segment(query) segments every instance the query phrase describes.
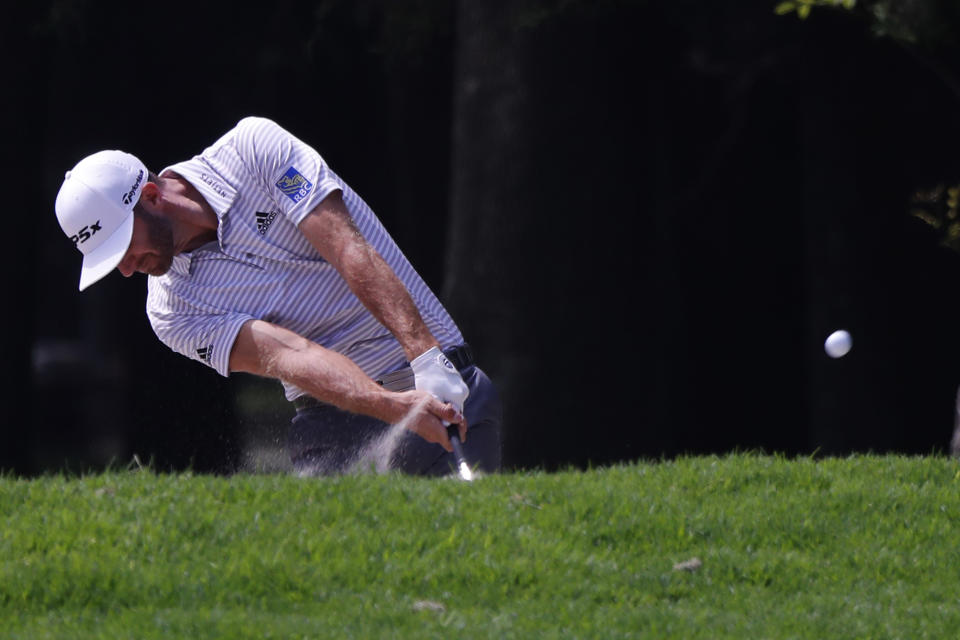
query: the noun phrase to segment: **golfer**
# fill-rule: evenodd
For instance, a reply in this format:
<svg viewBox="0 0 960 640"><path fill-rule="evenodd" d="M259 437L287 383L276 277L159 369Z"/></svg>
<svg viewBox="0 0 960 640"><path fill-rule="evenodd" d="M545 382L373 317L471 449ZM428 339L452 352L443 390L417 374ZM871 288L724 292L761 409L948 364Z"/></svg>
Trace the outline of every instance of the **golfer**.
<svg viewBox="0 0 960 640"><path fill-rule="evenodd" d="M136 156L114 149L91 154L66 173L54 206L61 228L83 255L79 289L83 290L116 268L127 278L137 272L148 274L147 316L157 337L171 349L227 375L236 371L278 379L296 410L286 441L293 468L304 474L345 472L357 463L364 449L384 438L396 423L407 427L391 457L390 468L413 474L436 475L451 473L455 465L445 423L457 424L470 466L489 472L500 468L501 407L496 390L474 359L455 322L409 263L370 208L326 163L318 152L267 118L248 117L197 156L153 174Z"/></svg>

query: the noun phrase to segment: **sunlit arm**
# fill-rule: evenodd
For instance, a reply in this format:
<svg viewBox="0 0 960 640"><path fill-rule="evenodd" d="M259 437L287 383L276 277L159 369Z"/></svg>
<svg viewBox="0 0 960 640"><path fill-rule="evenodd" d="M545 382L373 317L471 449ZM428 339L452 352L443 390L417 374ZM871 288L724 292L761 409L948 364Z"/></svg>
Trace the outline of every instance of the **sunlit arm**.
<svg viewBox="0 0 960 640"><path fill-rule="evenodd" d="M334 192L322 201L300 224L299 229L324 258L334 266L360 301L398 340L410 361L439 343L430 332L405 286L392 269L360 233L343 201L339 192Z"/></svg>
<svg viewBox="0 0 960 640"><path fill-rule="evenodd" d="M383 388L370 378L349 358L314 343L282 327L260 320L250 320L242 326L231 350L229 364L231 372L244 372L281 380L295 385L317 399L348 411L371 416L388 423L395 424L405 420L405 427L431 442L438 442L450 451L450 443L442 422L466 424L464 418L456 410L424 391L391 392Z"/></svg>
<svg viewBox="0 0 960 640"><path fill-rule="evenodd" d="M282 327L261 320L251 320L243 325L232 347L229 364L231 372L245 372L289 382L304 390L315 398L352 412L369 415L393 423L403 417L402 408L388 398L389 393L373 381L349 358L314 343Z"/></svg>

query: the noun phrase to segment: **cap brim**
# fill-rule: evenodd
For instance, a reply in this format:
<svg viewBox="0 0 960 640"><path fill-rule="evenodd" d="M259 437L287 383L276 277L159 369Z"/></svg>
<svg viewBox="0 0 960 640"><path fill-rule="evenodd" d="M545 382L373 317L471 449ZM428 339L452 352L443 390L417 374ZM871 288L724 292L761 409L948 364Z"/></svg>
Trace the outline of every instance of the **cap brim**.
<svg viewBox="0 0 960 640"><path fill-rule="evenodd" d="M82 291L102 278L119 265L127 251L131 241L134 223L134 216L132 210L118 229L99 246L93 251L85 255L83 260L79 285L79 290Z"/></svg>

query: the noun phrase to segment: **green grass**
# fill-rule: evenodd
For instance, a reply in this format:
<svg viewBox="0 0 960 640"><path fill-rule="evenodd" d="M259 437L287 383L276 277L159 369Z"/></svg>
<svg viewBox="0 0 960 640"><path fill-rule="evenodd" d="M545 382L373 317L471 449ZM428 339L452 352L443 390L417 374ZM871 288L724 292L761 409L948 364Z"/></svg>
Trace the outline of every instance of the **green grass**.
<svg viewBox="0 0 960 640"><path fill-rule="evenodd" d="M231 478L134 472L27 480L0 478L0 637L5 638L614 638L956 638L960 619L960 471L950 458L869 456L811 461L752 455L732 455L620 466L583 472L505 474L480 478L476 483L369 475L312 480L278 475L240 475ZM703 562L697 571L676 570L673 565L696 558Z"/></svg>

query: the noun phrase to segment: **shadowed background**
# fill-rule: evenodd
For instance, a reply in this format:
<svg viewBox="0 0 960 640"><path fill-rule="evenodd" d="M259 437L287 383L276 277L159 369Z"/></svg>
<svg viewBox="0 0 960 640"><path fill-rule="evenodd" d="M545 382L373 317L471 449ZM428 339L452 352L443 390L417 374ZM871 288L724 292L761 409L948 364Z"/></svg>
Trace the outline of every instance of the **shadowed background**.
<svg viewBox="0 0 960 640"><path fill-rule="evenodd" d="M155 339L144 315L145 278L111 275L81 295L77 290L80 257L58 228L52 206L64 172L83 156L103 148L124 148L155 170L198 153L247 114L271 117L309 143L367 200L453 315L505 398L505 461L510 468L580 466L632 459L753 448L796 454L862 451L943 452L950 439L960 369L958 255L940 244L943 234L910 214L915 192L957 182L958 99L953 41L937 36L930 47L877 33L862 13L816 8L808 19L775 14L773 2L710 3L645 0L485 2L289 1L251 9L220 1L182 6L52 0L14 8L5 25L4 170L8 203L4 259L9 301L3 329L5 421L0 467L24 474L152 460L157 467L220 472L284 468L277 449L291 412L277 383L240 375L227 379L170 351ZM837 327L851 330L855 348L841 361L825 357L822 340ZM915 1L943 21L943 3Z"/></svg>

